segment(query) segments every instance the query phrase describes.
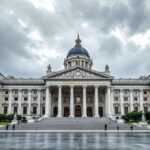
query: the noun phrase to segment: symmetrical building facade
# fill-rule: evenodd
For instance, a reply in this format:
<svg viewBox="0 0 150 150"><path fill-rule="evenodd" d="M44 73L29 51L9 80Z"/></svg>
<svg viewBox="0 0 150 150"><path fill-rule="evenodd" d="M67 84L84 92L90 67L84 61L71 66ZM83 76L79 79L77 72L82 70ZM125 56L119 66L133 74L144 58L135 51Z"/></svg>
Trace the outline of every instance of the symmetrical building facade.
<svg viewBox="0 0 150 150"><path fill-rule="evenodd" d="M110 75L109 66L107 65L105 66L105 70L102 72L97 71L92 69L93 62L87 50L82 47L80 38L78 36L75 42L76 42L75 46L69 51L67 56L64 62L64 69L57 72L53 72L50 65L48 65L47 70L47 75L39 79L28 79L22 78L6 77L0 74L0 113L10 114L15 113L25 116L33 116L37 117L41 116L50 117L91 117L114 116L119 116L131 111L135 110L142 111L150 111L150 76L145 77L141 77L138 79L116 79Z"/></svg>

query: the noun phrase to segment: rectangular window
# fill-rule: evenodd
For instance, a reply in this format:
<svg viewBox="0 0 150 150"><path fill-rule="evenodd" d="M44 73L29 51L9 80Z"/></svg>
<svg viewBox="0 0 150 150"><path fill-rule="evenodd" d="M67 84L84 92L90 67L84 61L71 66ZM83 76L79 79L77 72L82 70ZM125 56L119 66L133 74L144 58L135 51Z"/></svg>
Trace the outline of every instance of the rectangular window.
<svg viewBox="0 0 150 150"><path fill-rule="evenodd" d="M14 94L18 94L18 90L14 90Z"/></svg>
<svg viewBox="0 0 150 150"><path fill-rule="evenodd" d="M14 101L18 101L18 97L14 97Z"/></svg>
<svg viewBox="0 0 150 150"><path fill-rule="evenodd" d="M45 107L43 105L42 110L42 114L45 114Z"/></svg>
<svg viewBox="0 0 150 150"><path fill-rule="evenodd" d="M37 97L33 97L33 101L37 101Z"/></svg>
<svg viewBox="0 0 150 150"><path fill-rule="evenodd" d="M124 94L128 94L128 90L124 90Z"/></svg>
<svg viewBox="0 0 150 150"><path fill-rule="evenodd" d="M24 94L28 94L28 90L26 89L24 89L23 92Z"/></svg>
<svg viewBox="0 0 150 150"><path fill-rule="evenodd" d="M8 94L8 90L5 90L5 94Z"/></svg>
<svg viewBox="0 0 150 150"><path fill-rule="evenodd" d="M147 90L142 91L145 93L143 94L147 94Z"/></svg>
<svg viewBox="0 0 150 150"><path fill-rule="evenodd" d="M127 114L128 112L128 107L124 107L124 113Z"/></svg>
<svg viewBox="0 0 150 150"><path fill-rule="evenodd" d="M120 93L119 92L119 90L115 89L114 92L116 94Z"/></svg>
<svg viewBox="0 0 150 150"><path fill-rule="evenodd" d="M144 107L144 112L148 112L148 107Z"/></svg>
<svg viewBox="0 0 150 150"><path fill-rule="evenodd" d="M118 107L115 107L115 114L119 114L119 110Z"/></svg>
<svg viewBox="0 0 150 150"><path fill-rule="evenodd" d="M36 114L37 112L37 107L33 107L33 114Z"/></svg>
<svg viewBox="0 0 150 150"><path fill-rule="evenodd" d="M137 101L137 97L134 97L134 101Z"/></svg>
<svg viewBox="0 0 150 150"><path fill-rule="evenodd" d="M134 111L138 111L138 107L134 107Z"/></svg>
<svg viewBox="0 0 150 150"><path fill-rule="evenodd" d="M37 89L33 90L33 94L37 94L37 90L35 90Z"/></svg>
<svg viewBox="0 0 150 150"><path fill-rule="evenodd" d="M25 105L23 108L23 113L24 115L27 114L27 107Z"/></svg>
<svg viewBox="0 0 150 150"><path fill-rule="evenodd" d="M118 97L114 97L114 101L118 101Z"/></svg>
<svg viewBox="0 0 150 150"><path fill-rule="evenodd" d="M124 97L124 101L128 101L128 97Z"/></svg>
<svg viewBox="0 0 150 150"><path fill-rule="evenodd" d="M4 114L7 114L8 110L8 107L6 106L4 106Z"/></svg>
<svg viewBox="0 0 150 150"><path fill-rule="evenodd" d="M42 94L44 95L46 91L44 90L42 90Z"/></svg>
<svg viewBox="0 0 150 150"><path fill-rule="evenodd" d="M4 100L7 101L8 101L8 97L5 97Z"/></svg>
<svg viewBox="0 0 150 150"><path fill-rule="evenodd" d="M24 101L27 101L28 100L27 97L24 97Z"/></svg>
<svg viewBox="0 0 150 150"><path fill-rule="evenodd" d="M18 107L15 106L14 109L14 114L17 114L18 110Z"/></svg>
<svg viewBox="0 0 150 150"><path fill-rule="evenodd" d="M147 97L144 97L144 101L147 101Z"/></svg>
<svg viewBox="0 0 150 150"><path fill-rule="evenodd" d="M43 101L45 101L45 97L43 97Z"/></svg>

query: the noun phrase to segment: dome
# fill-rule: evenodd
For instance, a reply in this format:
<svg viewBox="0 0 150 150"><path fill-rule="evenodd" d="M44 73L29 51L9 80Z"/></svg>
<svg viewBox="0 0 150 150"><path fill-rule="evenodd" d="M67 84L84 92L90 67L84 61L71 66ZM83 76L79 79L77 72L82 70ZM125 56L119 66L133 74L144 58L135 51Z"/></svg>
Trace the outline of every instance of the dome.
<svg viewBox="0 0 150 150"><path fill-rule="evenodd" d="M81 43L81 41L79 37L79 34L77 38L75 41L76 43L74 47L70 50L69 51L67 57L67 58L74 55L82 55L87 57L90 58L88 51L84 48L82 47L80 43Z"/></svg>

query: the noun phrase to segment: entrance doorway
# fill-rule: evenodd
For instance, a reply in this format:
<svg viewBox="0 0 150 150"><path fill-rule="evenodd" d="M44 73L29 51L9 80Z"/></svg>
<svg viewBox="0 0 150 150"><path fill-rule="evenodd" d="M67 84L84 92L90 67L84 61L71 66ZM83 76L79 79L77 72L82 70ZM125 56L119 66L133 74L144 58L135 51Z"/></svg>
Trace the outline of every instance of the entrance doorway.
<svg viewBox="0 0 150 150"><path fill-rule="evenodd" d="M70 115L69 111L70 111L69 107L64 107L64 117L69 117L69 113Z"/></svg>
<svg viewBox="0 0 150 150"><path fill-rule="evenodd" d="M92 107L87 107L87 117L92 117Z"/></svg>
<svg viewBox="0 0 150 150"><path fill-rule="evenodd" d="M75 117L81 117L81 106L76 106L75 109Z"/></svg>
<svg viewBox="0 0 150 150"><path fill-rule="evenodd" d="M103 117L103 107L99 107L99 116L102 117Z"/></svg>
<svg viewBox="0 0 150 150"><path fill-rule="evenodd" d="M56 117L58 112L58 107L54 107L53 112L53 116Z"/></svg>

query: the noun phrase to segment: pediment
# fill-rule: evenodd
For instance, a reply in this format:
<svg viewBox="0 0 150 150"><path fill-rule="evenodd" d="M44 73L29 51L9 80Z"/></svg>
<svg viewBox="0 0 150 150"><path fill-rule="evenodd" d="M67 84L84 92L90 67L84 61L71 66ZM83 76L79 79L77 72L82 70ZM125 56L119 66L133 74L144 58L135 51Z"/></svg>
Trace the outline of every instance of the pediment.
<svg viewBox="0 0 150 150"><path fill-rule="evenodd" d="M45 79L111 79L113 78L109 75L99 72L93 70L89 70L84 68L76 67L77 68L72 68L67 70L63 70L59 72L54 73L46 76Z"/></svg>

